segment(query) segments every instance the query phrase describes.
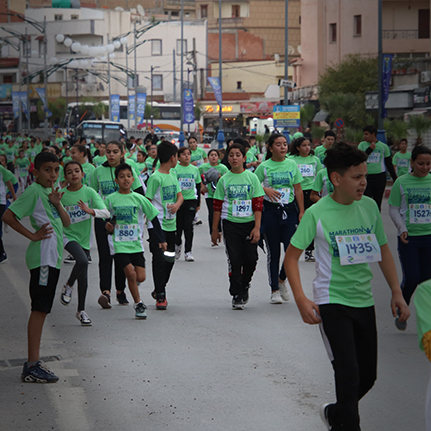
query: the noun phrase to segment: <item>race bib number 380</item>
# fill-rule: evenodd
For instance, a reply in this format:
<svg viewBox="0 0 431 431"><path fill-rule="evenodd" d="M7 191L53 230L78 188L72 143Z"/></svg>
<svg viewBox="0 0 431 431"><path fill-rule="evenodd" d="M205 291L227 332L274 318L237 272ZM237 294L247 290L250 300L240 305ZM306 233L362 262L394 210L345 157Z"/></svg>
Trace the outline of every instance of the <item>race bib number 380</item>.
<svg viewBox="0 0 431 431"><path fill-rule="evenodd" d="M248 217L253 215L252 206L252 201L250 200L233 200L232 205L232 216L235 217Z"/></svg>
<svg viewBox="0 0 431 431"><path fill-rule="evenodd" d="M342 236L336 236L336 242L338 246L341 265L347 265L377 262L382 260L380 246L374 233L364 235Z"/></svg>

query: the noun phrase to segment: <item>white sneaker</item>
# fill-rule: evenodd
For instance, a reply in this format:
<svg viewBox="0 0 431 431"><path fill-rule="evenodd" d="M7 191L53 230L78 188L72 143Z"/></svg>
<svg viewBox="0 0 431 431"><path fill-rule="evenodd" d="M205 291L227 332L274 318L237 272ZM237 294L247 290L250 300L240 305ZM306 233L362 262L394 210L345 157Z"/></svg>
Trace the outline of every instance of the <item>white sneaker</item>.
<svg viewBox="0 0 431 431"><path fill-rule="evenodd" d="M72 287L65 284L62 289L61 297L60 298L60 302L64 305L69 305L70 301L71 303L72 293Z"/></svg>
<svg viewBox="0 0 431 431"><path fill-rule="evenodd" d="M175 245L175 260L179 260L179 259L181 256L181 245Z"/></svg>
<svg viewBox="0 0 431 431"><path fill-rule="evenodd" d="M273 304L281 304L283 303L281 295L279 289L278 291L272 292L271 295L270 303Z"/></svg>
<svg viewBox="0 0 431 431"><path fill-rule="evenodd" d="M82 326L92 326L92 322L91 320L85 311L84 310L82 311L77 311L76 313L76 317L79 321L80 320Z"/></svg>
<svg viewBox="0 0 431 431"><path fill-rule="evenodd" d="M194 258L191 252L187 252L186 254L185 252L185 261L188 262L194 262Z"/></svg>
<svg viewBox="0 0 431 431"><path fill-rule="evenodd" d="M287 302L290 298L289 297L289 293L287 289L287 280L284 280L281 284L280 281L278 285L280 293L282 299Z"/></svg>

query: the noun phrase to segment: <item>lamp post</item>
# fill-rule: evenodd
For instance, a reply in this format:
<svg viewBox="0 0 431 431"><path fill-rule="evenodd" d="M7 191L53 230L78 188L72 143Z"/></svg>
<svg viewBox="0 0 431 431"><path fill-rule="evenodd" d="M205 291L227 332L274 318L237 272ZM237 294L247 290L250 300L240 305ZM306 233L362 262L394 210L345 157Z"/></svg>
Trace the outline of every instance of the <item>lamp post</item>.
<svg viewBox="0 0 431 431"><path fill-rule="evenodd" d="M184 119L184 84L183 80L184 64L184 57L183 59L184 51L184 0L181 0L181 58L181 87L180 100L181 104L180 113L180 123L179 142L179 146L183 148L185 139L183 128L184 124L183 125Z"/></svg>
<svg viewBox="0 0 431 431"><path fill-rule="evenodd" d="M150 113L151 123L151 129L153 129L153 73L154 69L159 68L159 66L151 66L151 103L151 109Z"/></svg>
<svg viewBox="0 0 431 431"><path fill-rule="evenodd" d="M284 74L284 78L287 82L288 78L288 66L289 62L288 47L288 0L285 0L285 61ZM284 105L289 105L288 92L288 88L286 85L284 88ZM283 133L288 143L290 142L290 138L289 134L288 127L284 127Z"/></svg>
<svg viewBox="0 0 431 431"><path fill-rule="evenodd" d="M222 0L219 0L219 74L220 92L222 97L222 38ZM219 149L223 148L224 140L225 142L225 137L223 129L222 106L221 104L219 107L219 128L217 136L217 140L219 144Z"/></svg>

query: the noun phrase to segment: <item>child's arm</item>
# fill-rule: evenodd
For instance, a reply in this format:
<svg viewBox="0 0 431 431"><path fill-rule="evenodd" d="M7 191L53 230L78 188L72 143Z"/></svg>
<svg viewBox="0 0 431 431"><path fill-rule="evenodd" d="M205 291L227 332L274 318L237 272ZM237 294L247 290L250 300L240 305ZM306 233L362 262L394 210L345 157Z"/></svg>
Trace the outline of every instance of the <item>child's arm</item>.
<svg viewBox="0 0 431 431"><path fill-rule="evenodd" d="M399 309L401 313L399 320L402 322L406 321L410 317L410 312L408 306L405 301L402 294L397 275L396 267L394 262L393 257L388 244L384 244L386 245L381 246L381 251L382 259L379 263L380 268L392 292L391 305L392 312L394 317L396 317L397 313L396 309Z"/></svg>
<svg viewBox="0 0 431 431"><path fill-rule="evenodd" d="M12 184L10 180L9 180L5 182L7 183L6 184L13 199L14 202L17 198Z"/></svg>
<svg viewBox="0 0 431 431"><path fill-rule="evenodd" d="M13 229L25 237L32 241L36 242L45 239L50 238L51 234L53 230L49 223L44 224L41 228L34 233L29 231L25 226L20 223L13 212L9 209L7 209L2 218L3 222L9 225Z"/></svg>
<svg viewBox="0 0 431 431"><path fill-rule="evenodd" d="M52 191L48 196L48 197L50 201L54 206L58 212L61 220L64 227L69 227L71 223L70 217L63 207L61 203L61 199L64 194L64 192L59 192L59 188L58 187L54 189L52 189Z"/></svg>
<svg viewBox="0 0 431 431"><path fill-rule="evenodd" d="M211 239L213 245L216 246L221 242L221 235L218 231L218 226L220 221L221 215L221 209L219 210L214 209L213 218L213 225ZM214 198L213 200L213 205L216 200Z"/></svg>
<svg viewBox="0 0 431 431"><path fill-rule="evenodd" d="M317 191L313 190L312 189L310 196L310 200L313 202L318 202L320 199L320 197Z"/></svg>
<svg viewBox="0 0 431 431"><path fill-rule="evenodd" d="M260 231L262 214L263 206L263 196L259 196L261 197L256 197L252 199L252 208L254 213L255 221L255 226L251 232L250 235L251 243L254 243L253 244L258 242L260 238Z"/></svg>
<svg viewBox="0 0 431 431"><path fill-rule="evenodd" d="M305 323L312 324L317 324L321 322L319 309L318 305L306 297L301 284L298 261L303 251L291 245L289 245L285 255L284 264L285 271L294 296L294 297L302 318Z"/></svg>
<svg viewBox="0 0 431 431"><path fill-rule="evenodd" d="M296 199L299 209L299 221L301 221L303 215L305 210L304 207L304 198L302 188L299 182L298 184L294 184L295 199Z"/></svg>
<svg viewBox="0 0 431 431"><path fill-rule="evenodd" d="M183 196L181 192L180 191L177 195L176 203L174 204L168 204L167 207L168 211L172 214L174 214L178 211L182 204L183 204L184 200Z"/></svg>

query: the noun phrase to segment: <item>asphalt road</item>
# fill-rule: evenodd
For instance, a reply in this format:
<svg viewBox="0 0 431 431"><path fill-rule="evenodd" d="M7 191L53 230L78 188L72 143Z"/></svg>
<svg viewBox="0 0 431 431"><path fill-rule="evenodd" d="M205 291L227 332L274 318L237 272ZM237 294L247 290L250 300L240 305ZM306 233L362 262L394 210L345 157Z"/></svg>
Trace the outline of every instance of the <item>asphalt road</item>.
<svg viewBox="0 0 431 431"><path fill-rule="evenodd" d="M76 291L68 308L59 303L60 288L72 268L69 264L62 267L56 301L44 329L40 355L54 359L47 364L61 379L53 385L23 384L19 378L26 355L26 327L30 305L28 290L29 273L25 266L24 256L27 240L12 232L5 234L3 240L10 262L0 266L0 283L3 299L0 303L1 328L0 337L0 431L29 430L68 430L227 431L325 430L318 413L320 404L334 400L333 373L317 328L303 323L293 301L278 306L269 304L270 289L267 280L265 256L262 252L252 284L249 303L244 311L232 311L228 292L226 259L223 246L211 249L205 210L200 213L204 224L195 228L194 263L186 263L183 258L175 264L167 292L169 304L167 311L157 311L150 296L152 289L150 254L147 249L147 280L140 287L141 295L148 306L148 320L135 320L132 306L125 307L114 304L111 310L103 310L97 305L98 291L97 248L92 248L93 263L89 268L89 289L86 309L93 322L93 327L81 327L75 317ZM378 379L373 389L359 404L363 431L410 430L424 430L424 401L430 366L425 356L418 348L414 309L406 333L396 331L389 307L390 293L377 265L372 265L374 273L373 290L375 295L379 336L379 360ZM300 266L304 286L310 295L315 264L301 261ZM396 254L395 230L388 218L386 201L383 210L385 225L392 251Z"/></svg>

